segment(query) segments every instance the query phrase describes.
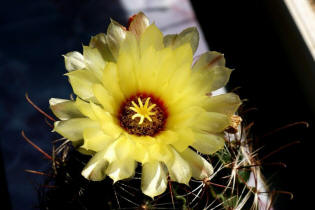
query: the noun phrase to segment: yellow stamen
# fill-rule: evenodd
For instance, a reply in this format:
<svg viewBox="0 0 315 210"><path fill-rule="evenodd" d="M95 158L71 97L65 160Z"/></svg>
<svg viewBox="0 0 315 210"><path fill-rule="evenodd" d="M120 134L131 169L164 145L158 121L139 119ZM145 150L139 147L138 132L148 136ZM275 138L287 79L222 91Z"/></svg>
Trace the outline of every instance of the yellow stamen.
<svg viewBox="0 0 315 210"><path fill-rule="evenodd" d="M132 116L132 119L134 119L138 117L140 118L139 124L142 124L145 119L150 120L148 121L152 122L152 118L149 116L154 115L157 113L150 111L157 105L155 104L151 104L149 107L150 97L147 98L145 102L145 104L143 104L141 99L142 98L138 97L138 104L136 104L133 100L132 103L133 107L128 107L135 112L137 113Z"/></svg>

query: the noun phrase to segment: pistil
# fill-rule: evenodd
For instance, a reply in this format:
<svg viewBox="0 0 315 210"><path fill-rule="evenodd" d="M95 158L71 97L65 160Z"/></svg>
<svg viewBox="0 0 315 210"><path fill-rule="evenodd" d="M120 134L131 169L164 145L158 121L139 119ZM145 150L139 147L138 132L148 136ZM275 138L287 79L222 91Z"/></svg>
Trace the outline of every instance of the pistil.
<svg viewBox="0 0 315 210"><path fill-rule="evenodd" d="M152 122L152 118L150 116L154 115L157 113L150 111L157 105L155 104L151 104L149 107L150 97L147 98L144 105L143 105L142 101L140 97L138 97L138 101L139 107L133 100L132 103L133 107L128 107L136 113L132 116L132 118L133 120L138 117L140 118L139 124L142 124L144 120L145 119L150 120L148 121Z"/></svg>

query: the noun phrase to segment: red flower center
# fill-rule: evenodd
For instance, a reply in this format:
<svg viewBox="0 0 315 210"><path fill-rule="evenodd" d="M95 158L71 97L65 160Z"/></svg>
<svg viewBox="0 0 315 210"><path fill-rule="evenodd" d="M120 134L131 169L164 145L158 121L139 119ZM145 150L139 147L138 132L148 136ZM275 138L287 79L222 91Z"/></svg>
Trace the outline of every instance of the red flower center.
<svg viewBox="0 0 315 210"><path fill-rule="evenodd" d="M168 116L166 108L163 102L158 98L157 98L151 94L141 93L136 94L130 97L122 103L119 113L118 117L120 122L121 127L125 129L129 134L140 136L154 136L164 129L166 122L167 116Z"/></svg>

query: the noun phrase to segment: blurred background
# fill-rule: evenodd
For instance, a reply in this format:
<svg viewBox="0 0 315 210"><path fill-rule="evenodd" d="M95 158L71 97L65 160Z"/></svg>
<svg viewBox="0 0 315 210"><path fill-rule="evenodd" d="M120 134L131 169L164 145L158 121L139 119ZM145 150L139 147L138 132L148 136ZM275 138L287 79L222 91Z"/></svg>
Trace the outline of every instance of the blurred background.
<svg viewBox="0 0 315 210"><path fill-rule="evenodd" d="M51 97L68 98L71 93L71 89L64 74L65 70L62 55L70 51L81 50L83 44L88 44L90 37L100 32L104 32L111 18L125 25L130 15L142 11L166 33L179 32L189 26L197 26L202 37L197 55L209 49L224 53L229 67L235 69L227 88L236 91L242 99L246 99L244 113L246 123L255 122L251 132L257 148L262 148L259 155L262 159L269 153L298 140L301 144L295 144L265 159L265 163L284 162L288 167L264 165L263 172L271 189L291 192L295 195L292 201L288 194L279 194L274 209L301 209L301 206L312 206L312 196L310 192L313 188L314 177L312 173L314 148L313 125L315 114L315 83L314 40L311 36L315 34L312 25L313 10L311 0L250 0L236 1L222 0L218 1L176 0L39 0L30 1L13 0L2 2L0 9L0 79L0 181L2 206L8 205L7 209L34 209L37 201L37 189L43 177L26 173L25 169L44 171L49 166L48 161L42 158L41 154L22 139L20 132L24 130L30 139L46 152L51 153L51 141L59 137L51 133L43 117L27 103L24 96L26 92L37 105L49 113L48 101ZM311 126L307 129L302 125L293 126L270 135L265 135L284 126L305 120ZM309 6L306 13L310 16L301 16L298 8L304 8L298 2L303 2Z"/></svg>

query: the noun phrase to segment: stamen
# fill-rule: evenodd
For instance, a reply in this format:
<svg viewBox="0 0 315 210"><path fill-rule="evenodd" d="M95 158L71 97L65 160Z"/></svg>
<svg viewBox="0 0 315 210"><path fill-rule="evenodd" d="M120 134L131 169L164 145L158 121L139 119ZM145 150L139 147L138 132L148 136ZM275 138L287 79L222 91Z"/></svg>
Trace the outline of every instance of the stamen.
<svg viewBox="0 0 315 210"><path fill-rule="evenodd" d="M144 105L140 97L138 97L138 104L137 104L133 101L131 102L133 106L134 107L128 107L133 111L137 113L132 116L133 121L136 118L140 118L139 125L143 123L145 119L146 119L151 122L152 122L152 118L150 116L154 115L157 113L151 111L156 105L157 104L152 104L149 106L150 101L150 97L147 98Z"/></svg>

